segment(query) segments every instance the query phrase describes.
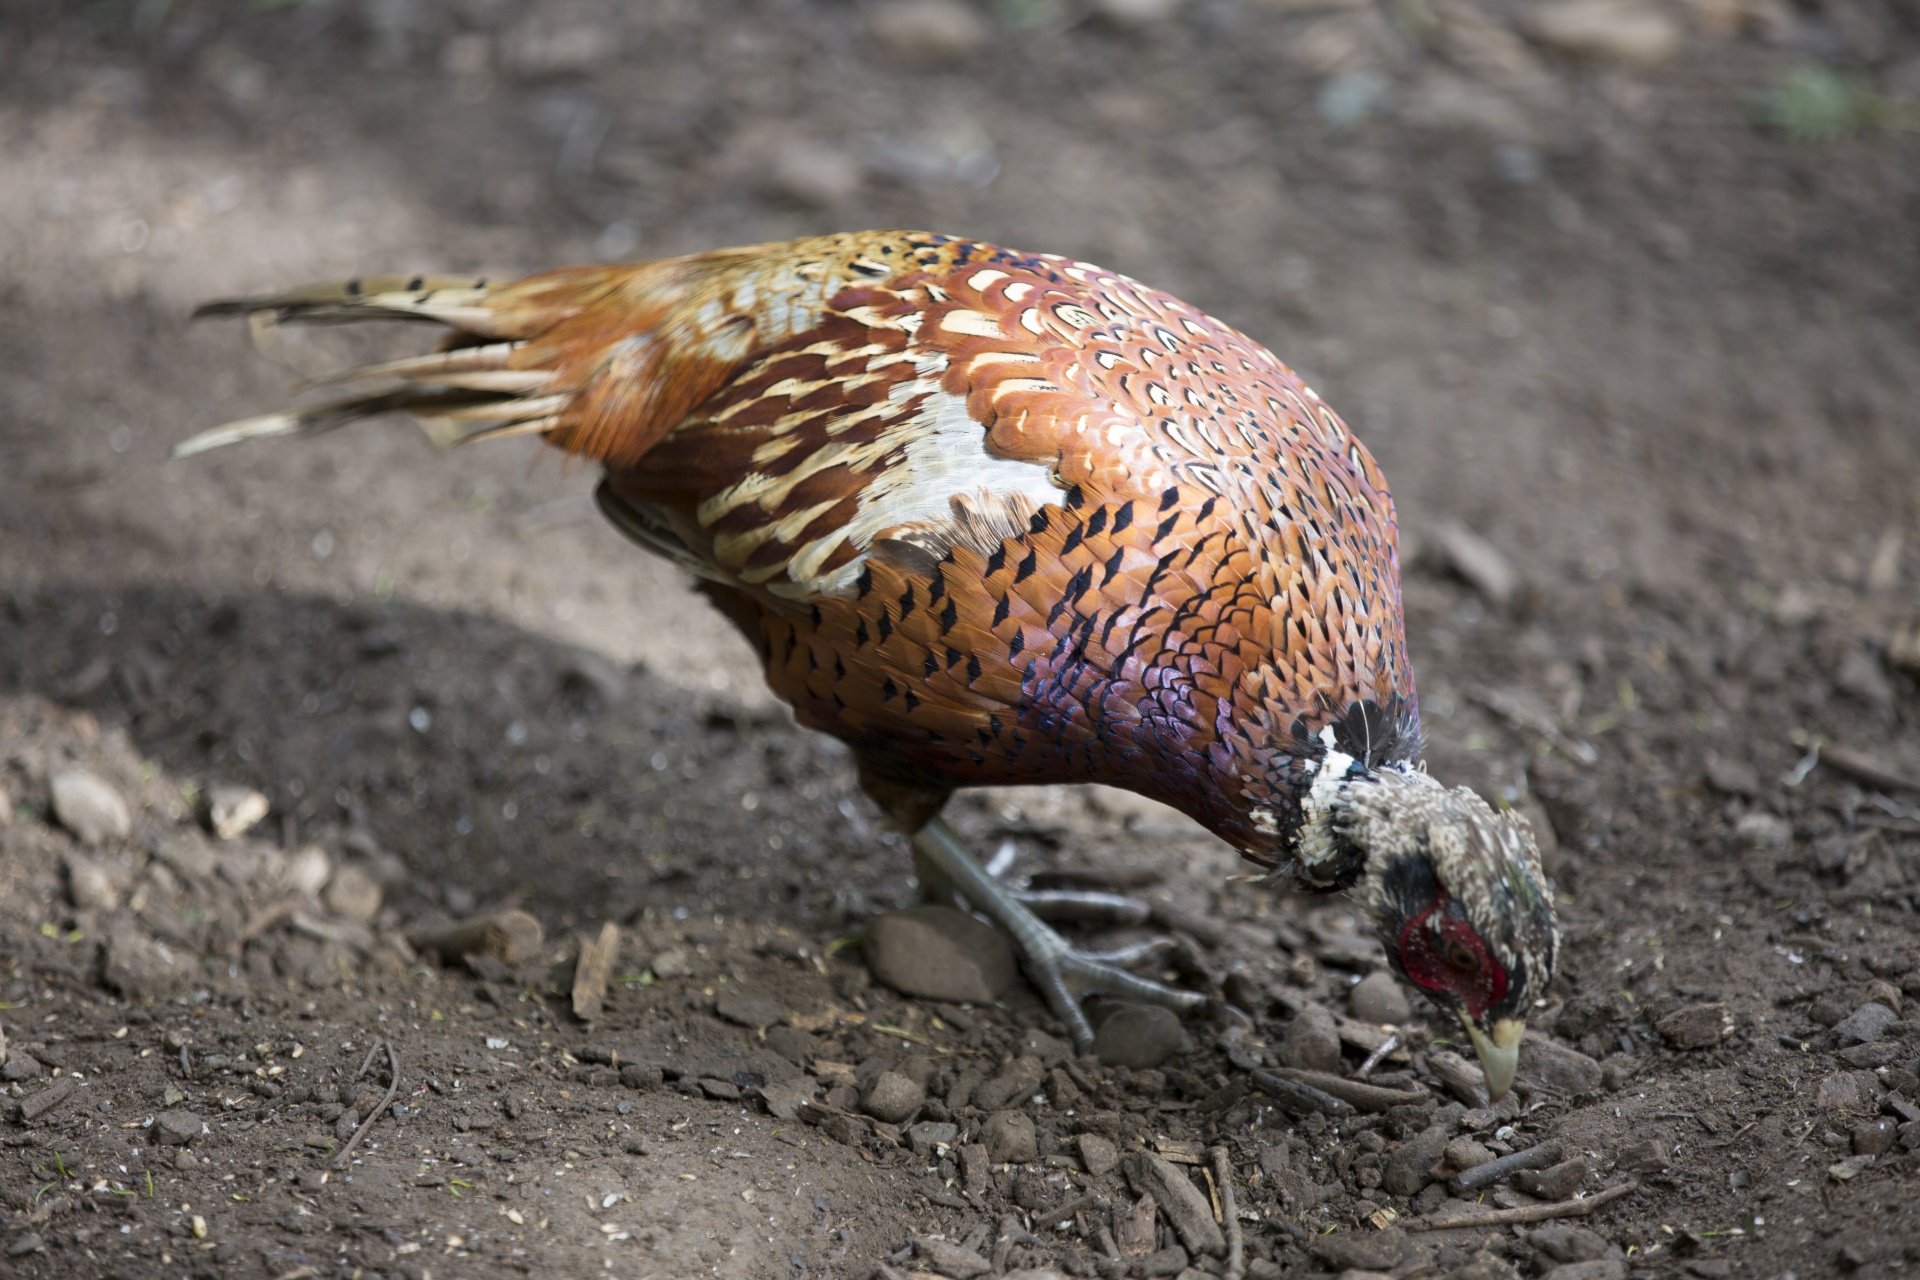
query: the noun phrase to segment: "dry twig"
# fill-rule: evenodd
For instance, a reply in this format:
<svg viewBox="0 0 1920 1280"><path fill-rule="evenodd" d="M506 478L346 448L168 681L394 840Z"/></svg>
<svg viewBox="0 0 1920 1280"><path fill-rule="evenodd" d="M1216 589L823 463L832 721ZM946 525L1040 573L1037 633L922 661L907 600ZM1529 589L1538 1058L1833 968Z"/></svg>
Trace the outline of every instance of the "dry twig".
<svg viewBox="0 0 1920 1280"><path fill-rule="evenodd" d="M1214 1177L1217 1186L1227 1243L1227 1255L1223 1274L1224 1280L1242 1280L1245 1273L1244 1243L1233 1187L1233 1173L1227 1149L1223 1146L1215 1146L1210 1152Z"/></svg>
<svg viewBox="0 0 1920 1280"><path fill-rule="evenodd" d="M378 1118L393 1102L398 1090L398 1063L397 1054L390 1042L376 1040L355 1079L363 1075L370 1066L374 1056L383 1045L388 1056L390 1079L386 1095L361 1123L333 1163L334 1169L345 1169L354 1151Z"/></svg>
<svg viewBox="0 0 1920 1280"><path fill-rule="evenodd" d="M1583 1199L1495 1210L1436 1221L1428 1219L1415 1219L1405 1223L1405 1229L1412 1231L1454 1230L1529 1223L1567 1217L1583 1216L1638 1189L1640 1184L1634 1180L1596 1193Z"/></svg>

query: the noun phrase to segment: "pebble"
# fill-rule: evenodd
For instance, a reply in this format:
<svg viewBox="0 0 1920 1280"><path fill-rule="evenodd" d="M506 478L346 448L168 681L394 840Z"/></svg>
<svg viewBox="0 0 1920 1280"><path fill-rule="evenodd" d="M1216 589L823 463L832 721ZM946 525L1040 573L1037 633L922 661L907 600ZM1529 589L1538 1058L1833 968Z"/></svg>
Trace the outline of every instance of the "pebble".
<svg viewBox="0 0 1920 1280"><path fill-rule="evenodd" d="M1517 1078L1537 1088L1569 1096L1598 1089L1603 1079L1600 1064L1593 1059L1538 1032L1529 1031L1524 1036L1520 1049Z"/></svg>
<svg viewBox="0 0 1920 1280"><path fill-rule="evenodd" d="M8 1257L21 1257L31 1253L45 1252L44 1240L37 1233L29 1232L18 1237L8 1245L7 1251Z"/></svg>
<svg viewBox="0 0 1920 1280"><path fill-rule="evenodd" d="M1588 1167L1584 1158L1577 1156L1543 1170L1524 1170L1515 1175L1515 1185L1523 1192L1546 1201L1562 1201L1573 1195L1587 1176Z"/></svg>
<svg viewBox="0 0 1920 1280"><path fill-rule="evenodd" d="M829 209L840 206L857 194L865 179L864 169L857 158L837 148L814 142L796 142L781 149L771 165L767 179L775 191L800 204Z"/></svg>
<svg viewBox="0 0 1920 1280"><path fill-rule="evenodd" d="M996 1111L1012 1105L1023 1106L1038 1089L1044 1074L1044 1069L1039 1059L1025 1056L1014 1059L1000 1075L976 1088L972 1096L972 1105L986 1111Z"/></svg>
<svg viewBox="0 0 1920 1280"><path fill-rule="evenodd" d="M125 801L111 785L93 773L80 770L70 770L54 775L50 787L53 814L59 824L87 845L97 846L110 839L125 839L132 833L131 817Z"/></svg>
<svg viewBox="0 0 1920 1280"><path fill-rule="evenodd" d="M382 905L383 891L377 880L365 869L355 864L346 864L336 870L326 888L323 899L328 909L339 915L366 925L371 925L377 916Z"/></svg>
<svg viewBox="0 0 1920 1280"><path fill-rule="evenodd" d="M1881 1117L1855 1125L1850 1135L1852 1152L1857 1155L1881 1155L1891 1150L1898 1136L1899 1124L1891 1117Z"/></svg>
<svg viewBox="0 0 1920 1280"><path fill-rule="evenodd" d="M1874 1073L1865 1069L1838 1073L1823 1080L1816 1093L1816 1106L1824 1110L1870 1112L1877 1109L1882 1090Z"/></svg>
<svg viewBox="0 0 1920 1280"><path fill-rule="evenodd" d="M893 1071L884 1071L875 1077L862 1099L862 1108L870 1115L886 1123L895 1124L901 1123L918 1110L925 1103L926 1097L924 1090L919 1084L905 1076Z"/></svg>
<svg viewBox="0 0 1920 1280"><path fill-rule="evenodd" d="M23 1050L17 1048L12 1050L3 1068L0 1068L0 1080L9 1083L28 1082L44 1078L48 1069L31 1055Z"/></svg>
<svg viewBox="0 0 1920 1280"><path fill-rule="evenodd" d="M154 1133L163 1145L185 1146L201 1136L204 1125L200 1117L184 1109L176 1108L157 1113L154 1119Z"/></svg>
<svg viewBox="0 0 1920 1280"><path fill-rule="evenodd" d="M784 1013L778 1003L766 996L737 989L727 989L716 999L715 1010L718 1015L728 1021L757 1030L768 1028L780 1022Z"/></svg>
<svg viewBox="0 0 1920 1280"><path fill-rule="evenodd" d="M148 937L131 922L122 921L111 927L106 941L102 970L102 981L126 998L134 1000L156 1000L170 997L192 976L193 970L184 956Z"/></svg>
<svg viewBox="0 0 1920 1280"><path fill-rule="evenodd" d="M172 1162L175 1169L181 1171L189 1171L198 1167L199 1161L188 1151L183 1149L175 1154Z"/></svg>
<svg viewBox="0 0 1920 1280"><path fill-rule="evenodd" d="M1379 1232L1338 1232L1313 1238L1307 1246L1311 1255L1330 1269L1338 1271L1387 1272L1398 1266L1411 1250L1412 1242L1404 1232L1390 1228Z"/></svg>
<svg viewBox="0 0 1920 1280"><path fill-rule="evenodd" d="M684 949L672 948L660 952L653 957L648 966L658 980L666 980L689 976L692 971L688 955Z"/></svg>
<svg viewBox="0 0 1920 1280"><path fill-rule="evenodd" d="M1524 13L1523 29L1538 42L1568 55L1641 66L1653 65L1674 56L1682 44L1682 30L1674 18L1645 0L1558 0L1529 7Z"/></svg>
<svg viewBox="0 0 1920 1280"><path fill-rule="evenodd" d="M281 878L286 887L299 894L317 898L333 874L332 860L324 849L317 845L307 845L288 859L281 873Z"/></svg>
<svg viewBox="0 0 1920 1280"><path fill-rule="evenodd" d="M207 821L213 833L223 840L236 839L254 827L268 815L271 803L263 793L245 786L223 785L212 787L208 798Z"/></svg>
<svg viewBox="0 0 1920 1280"><path fill-rule="evenodd" d="M955 0L893 0L870 11L867 20L868 35L888 53L904 58L929 60L962 56L984 46L990 34L984 20L970 7Z"/></svg>
<svg viewBox="0 0 1920 1280"><path fill-rule="evenodd" d="M106 868L93 859L71 855L65 861L69 893L76 910L90 912L110 912L119 905L119 892Z"/></svg>
<svg viewBox="0 0 1920 1280"><path fill-rule="evenodd" d="M1864 1044L1879 1040L1898 1019L1898 1014L1883 1004L1871 1001L1862 1005L1846 1018L1832 1028L1841 1045Z"/></svg>
<svg viewBox="0 0 1920 1280"><path fill-rule="evenodd" d="M1792 844L1792 826L1783 819L1765 811L1754 811L1743 815L1734 825L1734 835L1739 841L1753 848L1783 851Z"/></svg>
<svg viewBox="0 0 1920 1280"><path fill-rule="evenodd" d="M957 909L934 906L918 906L881 915L868 924L863 945L867 963L875 977L905 995L961 1003L990 1004L1012 987L1017 977L1013 949L1004 935Z"/></svg>
<svg viewBox="0 0 1920 1280"><path fill-rule="evenodd" d="M1597 1233L1587 1228L1564 1224L1550 1224L1526 1233L1526 1241L1552 1262L1561 1263L1591 1261L1605 1258L1611 1250L1608 1242Z"/></svg>
<svg viewBox="0 0 1920 1280"><path fill-rule="evenodd" d="M1709 1048L1718 1044L1734 1031L1734 1020L1728 1007L1722 1003L1704 1003L1683 1007L1662 1017L1654 1025L1655 1031L1675 1050L1690 1050Z"/></svg>
<svg viewBox="0 0 1920 1280"><path fill-rule="evenodd" d="M1336 1024L1332 1014L1321 1006L1309 1004L1303 1007L1288 1026L1278 1048L1278 1055L1282 1063L1297 1070L1333 1071L1338 1068L1341 1058L1341 1047Z"/></svg>
<svg viewBox="0 0 1920 1280"><path fill-rule="evenodd" d="M982 1127L981 1135L988 1160L994 1164L1033 1162L1037 1158L1037 1137L1033 1120L1021 1111L997 1111L990 1116Z"/></svg>
<svg viewBox="0 0 1920 1280"><path fill-rule="evenodd" d="M1023 1033L1017 1051L1019 1055L1036 1058L1046 1067L1054 1067L1073 1055L1071 1046L1065 1041L1037 1029L1028 1029Z"/></svg>
<svg viewBox="0 0 1920 1280"><path fill-rule="evenodd" d="M1378 971L1362 979L1352 990L1349 997L1350 1014L1357 1020L1379 1024L1397 1026L1406 1022L1411 1015L1411 1005L1405 993L1388 971Z"/></svg>
<svg viewBox="0 0 1920 1280"><path fill-rule="evenodd" d="M946 1122L922 1121L907 1129L906 1134L909 1144L915 1152L923 1157L931 1159L939 1154L940 1148L953 1146L958 1141L959 1129L956 1124Z"/></svg>
<svg viewBox="0 0 1920 1280"><path fill-rule="evenodd" d="M1730 760L1715 754L1708 754L1705 766L1706 778L1712 788L1726 794L1750 799L1761 794L1761 784L1757 769L1749 762Z"/></svg>
<svg viewBox="0 0 1920 1280"><path fill-rule="evenodd" d="M766 1031L765 1042L768 1049L798 1066L804 1067L812 1060L818 1049L818 1041L811 1034L789 1026L772 1026Z"/></svg>
<svg viewBox="0 0 1920 1280"><path fill-rule="evenodd" d="M1094 1133L1082 1133L1075 1138L1076 1147L1082 1166L1090 1177L1102 1177L1117 1165L1119 1154L1116 1144L1107 1138Z"/></svg>
<svg viewBox="0 0 1920 1280"><path fill-rule="evenodd" d="M1124 1004L1100 1024L1091 1051L1103 1064L1140 1070L1156 1068L1182 1050L1187 1037L1177 1015L1163 1006L1144 1004Z"/></svg>
<svg viewBox="0 0 1920 1280"><path fill-rule="evenodd" d="M1627 1272L1624 1261L1611 1258L1577 1262L1556 1266L1543 1274L1542 1280L1626 1280Z"/></svg>
<svg viewBox="0 0 1920 1280"><path fill-rule="evenodd" d="M1631 1172L1646 1173L1657 1173L1666 1169L1672 1163L1672 1152L1665 1142L1651 1138L1627 1146L1617 1153L1616 1162L1619 1167Z"/></svg>
<svg viewBox="0 0 1920 1280"><path fill-rule="evenodd" d="M1450 1142L1444 1150L1444 1158L1447 1164L1457 1171L1479 1167L1495 1158L1490 1150L1471 1138L1461 1137Z"/></svg>
<svg viewBox="0 0 1920 1280"><path fill-rule="evenodd" d="M1442 1158L1449 1146L1454 1125L1463 1110L1455 1103L1436 1112L1426 1129L1406 1140L1388 1155L1382 1169L1382 1187L1392 1195L1415 1196L1434 1178L1433 1168Z"/></svg>

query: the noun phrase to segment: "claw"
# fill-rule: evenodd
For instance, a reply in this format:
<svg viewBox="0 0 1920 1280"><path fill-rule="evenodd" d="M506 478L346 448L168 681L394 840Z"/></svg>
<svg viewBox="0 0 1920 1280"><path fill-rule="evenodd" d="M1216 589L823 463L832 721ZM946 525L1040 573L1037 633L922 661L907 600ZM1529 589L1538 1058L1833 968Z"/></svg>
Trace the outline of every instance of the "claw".
<svg viewBox="0 0 1920 1280"><path fill-rule="evenodd" d="M942 818L935 817L911 837L915 854L947 884L1012 935L1029 977L1068 1030L1078 1051L1089 1050L1095 1036L1080 1001L1096 995L1163 1005L1185 1014L1206 1004L1206 996L1165 986L1126 971L1120 964L1136 961L1152 949L1127 948L1113 955L1094 955L1077 951L1041 920L1019 894L993 877L975 861L962 840ZM1074 894L1076 904L1090 895ZM923 869L923 884L931 878Z"/></svg>

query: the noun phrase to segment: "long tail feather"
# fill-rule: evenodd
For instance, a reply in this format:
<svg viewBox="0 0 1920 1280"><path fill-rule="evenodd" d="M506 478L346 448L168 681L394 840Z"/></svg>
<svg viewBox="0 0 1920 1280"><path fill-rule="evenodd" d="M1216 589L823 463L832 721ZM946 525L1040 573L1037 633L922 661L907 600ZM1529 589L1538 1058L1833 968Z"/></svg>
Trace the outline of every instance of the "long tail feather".
<svg viewBox="0 0 1920 1280"><path fill-rule="evenodd" d="M492 310L485 306L490 294L486 278L443 276L381 276L297 288L280 294L207 302L194 311L195 318L275 312L278 321L335 322L342 323L381 318L415 320L447 324L491 337Z"/></svg>

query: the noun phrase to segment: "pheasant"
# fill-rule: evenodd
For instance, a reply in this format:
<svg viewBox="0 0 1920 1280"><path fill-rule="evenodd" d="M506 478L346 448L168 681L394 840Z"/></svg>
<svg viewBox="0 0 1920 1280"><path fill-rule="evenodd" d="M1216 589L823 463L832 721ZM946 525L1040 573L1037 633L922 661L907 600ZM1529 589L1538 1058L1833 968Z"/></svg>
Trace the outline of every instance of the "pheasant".
<svg viewBox="0 0 1920 1280"><path fill-rule="evenodd" d="M851 747L864 789L909 837L924 884L952 889L1011 933L1029 975L1084 1051L1093 1035L1080 1000L1097 993L1191 1009L1203 1001L1073 948L977 862L940 812L956 787L1100 781L1179 808L1287 885L1355 894L1399 975L1461 1019L1497 1098L1513 1079L1526 1012L1551 980L1559 944L1551 895L1525 822L1428 777L1402 618L1395 513L1384 476L1351 430L1275 355L1229 326L1159 291L1087 263L924 232L886 231L810 238L636 264L569 267L506 284L452 277L372 278L208 305L199 314L266 314L275 321L422 320L450 329L436 352L344 371L359 393L206 431L175 448L180 456L249 438L313 433L395 410L412 414L444 444L526 435L603 465L598 506L632 540L684 567L757 648L770 684L802 721Z"/></svg>

